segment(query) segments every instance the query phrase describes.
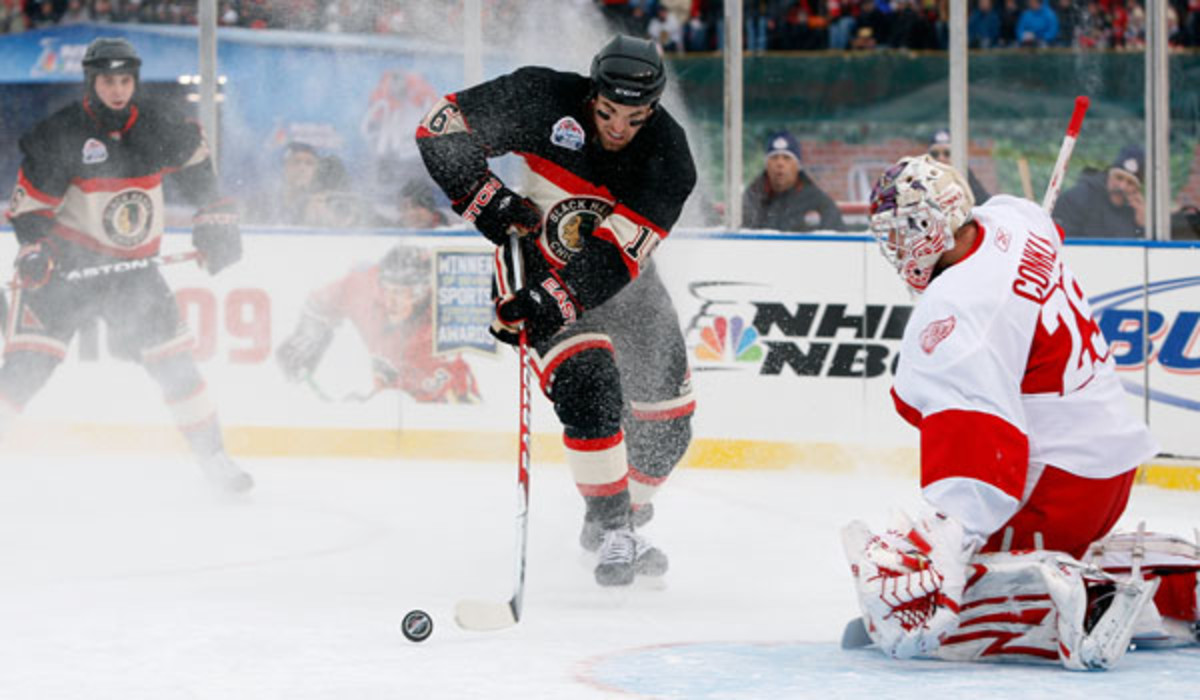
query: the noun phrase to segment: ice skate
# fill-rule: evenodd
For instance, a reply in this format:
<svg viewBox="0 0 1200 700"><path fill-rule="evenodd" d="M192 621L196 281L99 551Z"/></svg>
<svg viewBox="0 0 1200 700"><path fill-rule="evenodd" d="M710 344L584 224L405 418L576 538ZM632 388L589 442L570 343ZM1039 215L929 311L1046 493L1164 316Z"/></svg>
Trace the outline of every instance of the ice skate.
<svg viewBox="0 0 1200 700"><path fill-rule="evenodd" d="M630 526L602 531L602 541L599 551L599 560L594 572L597 583L603 586L624 586L632 583L636 575L656 577L661 576L668 570L668 559L662 551L652 546L643 536L636 534Z"/></svg>
<svg viewBox="0 0 1200 700"><path fill-rule="evenodd" d="M199 457L198 462L205 477L211 484L223 492L232 493L243 493L251 490L254 484L252 477L238 466L223 450L210 455Z"/></svg>
<svg viewBox="0 0 1200 700"><path fill-rule="evenodd" d="M586 517L580 535L580 544L587 552L594 552L599 549L603 540L605 530L598 520L590 519ZM647 503L638 508L631 510L630 522L633 528L641 528L654 517L654 507L653 503Z"/></svg>

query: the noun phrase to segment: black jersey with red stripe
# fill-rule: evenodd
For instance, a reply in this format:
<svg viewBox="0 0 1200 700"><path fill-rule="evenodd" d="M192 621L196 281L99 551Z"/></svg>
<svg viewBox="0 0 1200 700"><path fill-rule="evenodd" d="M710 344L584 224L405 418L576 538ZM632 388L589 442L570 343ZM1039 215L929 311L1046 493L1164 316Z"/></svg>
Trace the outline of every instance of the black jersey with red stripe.
<svg viewBox="0 0 1200 700"><path fill-rule="evenodd" d="M162 184L164 175L175 173L183 195L193 204L206 204L217 199L217 182L199 124L162 102L135 103L122 129L106 131L85 100L65 107L38 124L19 141L23 156L8 215L22 244L49 234L100 256L128 259L157 255L164 227L165 209Z"/></svg>
<svg viewBox="0 0 1200 700"><path fill-rule="evenodd" d="M595 135L591 110L592 86L589 77L538 67L527 67L443 98L427 115L418 129L417 141L430 174L455 202L472 195L489 174L487 159L511 153L520 156L528 167L528 180L517 188L541 208L544 220L537 244L544 256L575 293L585 309L598 306L639 275L656 246L669 234L696 182L696 171L683 129L660 104L626 147L616 152L604 151Z"/></svg>

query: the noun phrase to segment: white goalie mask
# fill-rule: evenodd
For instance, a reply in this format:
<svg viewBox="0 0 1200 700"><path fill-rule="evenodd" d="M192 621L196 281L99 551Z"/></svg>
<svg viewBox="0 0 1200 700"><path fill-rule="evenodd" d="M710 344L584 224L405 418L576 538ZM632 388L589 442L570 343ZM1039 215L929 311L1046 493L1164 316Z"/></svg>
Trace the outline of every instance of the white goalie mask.
<svg viewBox="0 0 1200 700"><path fill-rule="evenodd" d="M971 220L974 201L969 185L957 171L927 155L903 158L883 173L873 187L869 207L871 232L880 244L884 256L891 262L910 289L919 294L925 290L931 280L935 266L942 255L954 245L954 233Z"/></svg>

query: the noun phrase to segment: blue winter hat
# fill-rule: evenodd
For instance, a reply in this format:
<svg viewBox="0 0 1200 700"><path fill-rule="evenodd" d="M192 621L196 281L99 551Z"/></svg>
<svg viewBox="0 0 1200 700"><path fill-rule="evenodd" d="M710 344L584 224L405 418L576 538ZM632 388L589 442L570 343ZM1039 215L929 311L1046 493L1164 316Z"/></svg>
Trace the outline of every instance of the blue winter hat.
<svg viewBox="0 0 1200 700"><path fill-rule="evenodd" d="M951 136L949 131L945 129L940 129L934 133L929 140L929 146L938 145L942 145L949 146L951 143Z"/></svg>
<svg viewBox="0 0 1200 700"><path fill-rule="evenodd" d="M1124 147L1113 162L1112 167L1121 169L1135 176L1140 182L1144 182L1145 158L1145 154L1144 149L1140 146L1131 144Z"/></svg>
<svg viewBox="0 0 1200 700"><path fill-rule="evenodd" d="M801 162L801 151L800 144L793 135L786 131L778 131L769 135L766 141L766 154L768 158L774 155L781 154L787 154L795 158L797 162Z"/></svg>

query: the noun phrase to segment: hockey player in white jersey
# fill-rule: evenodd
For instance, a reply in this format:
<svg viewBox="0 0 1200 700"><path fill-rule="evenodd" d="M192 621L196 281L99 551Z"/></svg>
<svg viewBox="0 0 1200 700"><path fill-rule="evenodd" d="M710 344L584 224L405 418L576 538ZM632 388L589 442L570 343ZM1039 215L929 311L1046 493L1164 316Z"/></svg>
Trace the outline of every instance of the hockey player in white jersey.
<svg viewBox="0 0 1200 700"><path fill-rule="evenodd" d="M1111 555L1084 562L1090 545L1105 538L1125 509L1137 466L1157 451L1146 425L1130 413L1109 352L1080 285L1063 257L1062 235L1048 215L1033 202L1001 194L975 209L968 184L956 170L925 155L900 160L880 177L870 197L870 224L883 252L918 299L904 334L892 395L898 413L920 430L920 488L928 509L878 535L856 520L842 532L868 636L892 657L934 656L957 660L1048 660L1077 670L1106 669L1121 658L1140 619L1150 615L1160 581L1152 564L1165 562L1168 537L1136 537L1139 560L1118 575ZM1164 613L1195 620L1197 554L1183 542L1180 561L1189 574L1172 579L1168 588L1191 599L1191 611L1177 605Z"/></svg>

